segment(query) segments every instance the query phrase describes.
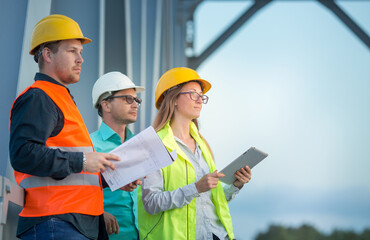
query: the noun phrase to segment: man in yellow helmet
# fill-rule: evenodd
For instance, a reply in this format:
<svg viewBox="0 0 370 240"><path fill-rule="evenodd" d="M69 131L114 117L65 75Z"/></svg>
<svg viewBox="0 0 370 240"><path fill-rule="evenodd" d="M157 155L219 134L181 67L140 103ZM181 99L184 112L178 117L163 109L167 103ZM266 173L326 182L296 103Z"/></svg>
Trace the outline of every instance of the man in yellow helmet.
<svg viewBox="0 0 370 240"><path fill-rule="evenodd" d="M17 97L12 107L10 121L10 139L9 150L11 163L14 169L15 178L18 184L25 189L25 203L18 222L17 236L23 239L107 239L103 215L103 202L102 187L105 183L99 174L109 167L115 170L115 166L110 160L120 160L117 156L111 154L94 152L88 131L69 91L67 86L80 81L81 66L84 61L82 57L83 45L92 41L84 37L78 24L73 20L65 16L56 14L45 17L35 25L32 36L30 53L39 65L39 71L35 76L35 82Z"/></svg>

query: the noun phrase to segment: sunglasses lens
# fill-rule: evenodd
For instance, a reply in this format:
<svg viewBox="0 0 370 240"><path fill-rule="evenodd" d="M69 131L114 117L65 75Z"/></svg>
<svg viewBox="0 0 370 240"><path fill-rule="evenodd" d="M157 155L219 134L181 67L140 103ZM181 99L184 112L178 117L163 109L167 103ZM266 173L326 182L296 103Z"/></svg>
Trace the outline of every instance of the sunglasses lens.
<svg viewBox="0 0 370 240"><path fill-rule="evenodd" d="M127 95L126 100L128 104L132 104L134 101L139 105L141 104L142 100L138 98L132 96L128 96Z"/></svg>
<svg viewBox="0 0 370 240"><path fill-rule="evenodd" d="M208 101L208 96L204 95L203 94L202 99L202 100L205 105Z"/></svg>
<svg viewBox="0 0 370 240"><path fill-rule="evenodd" d="M134 100L135 99L131 96L126 96L126 101L128 104L132 104Z"/></svg>

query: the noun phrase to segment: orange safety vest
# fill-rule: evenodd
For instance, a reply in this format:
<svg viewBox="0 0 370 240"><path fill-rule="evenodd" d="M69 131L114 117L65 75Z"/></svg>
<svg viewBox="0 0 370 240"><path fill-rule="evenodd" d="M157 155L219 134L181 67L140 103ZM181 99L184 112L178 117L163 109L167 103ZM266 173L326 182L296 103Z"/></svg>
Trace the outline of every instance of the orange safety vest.
<svg viewBox="0 0 370 240"><path fill-rule="evenodd" d="M97 216L103 214L103 197L99 172L93 173L82 172L77 174L72 174L61 180L56 180L50 177L40 177L14 171L15 179L19 185L25 189L25 204L20 216L25 217L36 217L72 213L84 214ZM44 91L60 109L64 116L64 126L60 133L56 136L48 138L46 142L47 147L64 151L75 152L83 152L85 153L94 151L92 143L90 139L88 131L79 112L68 91L65 87L46 81L35 81L35 83L21 93L20 96L31 88L38 88Z"/></svg>

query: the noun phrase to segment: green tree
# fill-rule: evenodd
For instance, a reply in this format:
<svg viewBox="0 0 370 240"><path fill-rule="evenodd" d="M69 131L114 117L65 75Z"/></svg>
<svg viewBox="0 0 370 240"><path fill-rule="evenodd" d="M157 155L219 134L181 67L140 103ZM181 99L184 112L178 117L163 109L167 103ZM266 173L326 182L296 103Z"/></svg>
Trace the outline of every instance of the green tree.
<svg viewBox="0 0 370 240"><path fill-rule="evenodd" d="M360 238L358 239L365 240L370 240L370 228L367 228L360 234Z"/></svg>
<svg viewBox="0 0 370 240"><path fill-rule="evenodd" d="M356 233L354 231L350 231L338 230L336 229L329 235L327 239L330 240L360 240L360 236Z"/></svg>
<svg viewBox="0 0 370 240"><path fill-rule="evenodd" d="M303 225L297 229L294 229L294 231L292 237L294 237L294 239L301 240L325 240L325 236L318 231L312 226L305 224Z"/></svg>
<svg viewBox="0 0 370 240"><path fill-rule="evenodd" d="M261 232L256 236L255 240L370 240L370 228L364 229L362 233L358 234L352 230L342 230L336 229L328 235L323 234L317 230L312 226L307 224L305 224L297 228L286 227L279 225L270 225L269 229L265 232Z"/></svg>
<svg viewBox="0 0 370 240"><path fill-rule="evenodd" d="M269 229L266 232L258 234L255 240L294 240L289 237L289 235L288 230L284 227L277 225L270 225Z"/></svg>

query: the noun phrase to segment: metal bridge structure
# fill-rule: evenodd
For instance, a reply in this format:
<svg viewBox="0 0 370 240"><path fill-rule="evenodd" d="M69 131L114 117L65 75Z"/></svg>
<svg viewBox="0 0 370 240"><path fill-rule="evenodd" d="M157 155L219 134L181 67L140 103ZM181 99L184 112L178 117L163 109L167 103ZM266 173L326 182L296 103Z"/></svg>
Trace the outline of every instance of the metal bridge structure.
<svg viewBox="0 0 370 240"><path fill-rule="evenodd" d="M1 113L0 122L0 240L16 239L15 235L19 213L23 205L24 192L15 182L12 168L10 164L8 148L9 140L9 115L12 104L17 95L33 83L34 74L38 71L37 65L28 53L31 33L35 24L44 17L50 14L62 14L70 17L78 22L85 36L93 40L90 44L84 45L84 62L80 82L69 86L72 94L82 115L89 132L95 131L98 127L100 121L92 104L91 90L98 77L110 71L119 71L126 74L137 84L145 87L146 91L140 95L143 100L137 122L133 128L136 133L147 127L152 123L156 110L154 106L154 91L159 77L167 70L174 67L186 66L196 69L219 48L237 31L248 21L252 22L253 18L257 13L263 14L263 9L270 5L273 0L248 0L253 3L233 22L198 55L194 55L195 27L194 14L198 6L206 1L196 0L42 0L0 0L0 26L2 30L0 41L2 48L0 63L0 94L1 98L0 109ZM334 14L338 20L338 24L343 24L348 27L348 34L354 34L370 51L370 36L333 0L302 0L315 2Z"/></svg>

